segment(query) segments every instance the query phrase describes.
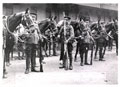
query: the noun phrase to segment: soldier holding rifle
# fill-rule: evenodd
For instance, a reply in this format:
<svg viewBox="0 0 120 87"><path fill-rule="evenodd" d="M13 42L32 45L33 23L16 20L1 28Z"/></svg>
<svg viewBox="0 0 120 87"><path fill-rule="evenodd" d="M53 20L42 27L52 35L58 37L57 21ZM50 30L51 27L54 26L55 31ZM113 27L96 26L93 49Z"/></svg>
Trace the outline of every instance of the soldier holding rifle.
<svg viewBox="0 0 120 87"><path fill-rule="evenodd" d="M61 49L60 60L62 60L62 66L59 68L66 68L66 64L68 64L67 58L68 60L69 58L69 70L72 70L73 69L72 62L72 58L73 60L72 56L72 52L73 48L72 44L74 40L73 41L74 36L74 32L73 28L70 24L70 20L71 18L67 16L65 16L64 19L64 24L61 28L59 32L59 35L58 36L61 40Z"/></svg>

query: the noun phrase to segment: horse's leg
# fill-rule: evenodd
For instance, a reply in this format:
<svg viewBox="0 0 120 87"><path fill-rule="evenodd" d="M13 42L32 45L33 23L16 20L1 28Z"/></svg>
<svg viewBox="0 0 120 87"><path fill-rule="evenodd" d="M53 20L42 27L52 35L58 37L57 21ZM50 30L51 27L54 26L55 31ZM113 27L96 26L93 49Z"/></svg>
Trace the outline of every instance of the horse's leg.
<svg viewBox="0 0 120 87"><path fill-rule="evenodd" d="M51 56L51 42L49 42L49 56Z"/></svg>
<svg viewBox="0 0 120 87"><path fill-rule="evenodd" d="M53 44L53 56L57 56L56 51L56 41L54 39Z"/></svg>
<svg viewBox="0 0 120 87"><path fill-rule="evenodd" d="M6 75L7 74L6 69L5 62L5 58L3 58L3 78L6 78L5 74Z"/></svg>
<svg viewBox="0 0 120 87"><path fill-rule="evenodd" d="M20 58L20 51L18 51L18 58Z"/></svg>
<svg viewBox="0 0 120 87"><path fill-rule="evenodd" d="M99 61L102 61L103 59L103 55L102 50L103 52L103 48L104 47L100 46L99 53Z"/></svg>
<svg viewBox="0 0 120 87"><path fill-rule="evenodd" d="M22 52L22 59L24 59L24 49Z"/></svg>
<svg viewBox="0 0 120 87"><path fill-rule="evenodd" d="M4 48L3 53L3 78L6 78L6 74L7 74L5 62L6 57L5 53L6 55L5 50Z"/></svg>
<svg viewBox="0 0 120 87"><path fill-rule="evenodd" d="M98 49L98 44L96 44L95 54L94 59L97 59L97 56L96 58Z"/></svg>
<svg viewBox="0 0 120 87"><path fill-rule="evenodd" d="M109 36L108 45L108 49L110 52L111 48L111 38Z"/></svg>
<svg viewBox="0 0 120 87"><path fill-rule="evenodd" d="M92 64L93 58L93 48L94 46L92 44L91 54L91 58L90 63L92 66L93 62Z"/></svg>
<svg viewBox="0 0 120 87"><path fill-rule="evenodd" d="M74 60L76 63L77 59L77 55L79 50L79 43L77 41L76 51Z"/></svg>
<svg viewBox="0 0 120 87"><path fill-rule="evenodd" d="M24 42L22 45L22 59L24 59L24 55L25 51Z"/></svg>
<svg viewBox="0 0 120 87"><path fill-rule="evenodd" d="M116 47L116 55L118 55L118 38L115 39Z"/></svg>
<svg viewBox="0 0 120 87"><path fill-rule="evenodd" d="M10 52L9 49L4 50L7 52L5 52L6 54L6 66L9 66L10 61L9 56Z"/></svg>
<svg viewBox="0 0 120 87"><path fill-rule="evenodd" d="M113 41L111 38L110 44L110 48L112 51Z"/></svg>
<svg viewBox="0 0 120 87"><path fill-rule="evenodd" d="M47 41L44 40L44 42L41 42L41 44L43 47L42 48L44 52L46 57L48 57L47 51L48 47L48 45Z"/></svg>

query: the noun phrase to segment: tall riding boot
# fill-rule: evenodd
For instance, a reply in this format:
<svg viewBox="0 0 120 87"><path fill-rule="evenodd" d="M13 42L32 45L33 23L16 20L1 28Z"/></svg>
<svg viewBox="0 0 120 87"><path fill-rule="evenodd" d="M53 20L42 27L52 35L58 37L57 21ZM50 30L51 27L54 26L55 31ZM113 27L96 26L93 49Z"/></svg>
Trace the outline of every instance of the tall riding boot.
<svg viewBox="0 0 120 87"><path fill-rule="evenodd" d="M103 48L101 47L100 46L99 55L99 61L104 61L106 60L103 60L103 56L102 52Z"/></svg>
<svg viewBox="0 0 120 87"><path fill-rule="evenodd" d="M83 54L85 54L81 52L80 55L81 61L80 65L83 66L84 65L83 62Z"/></svg>
<svg viewBox="0 0 120 87"><path fill-rule="evenodd" d="M88 54L88 50L86 50L85 55L85 65L89 65L87 61Z"/></svg>

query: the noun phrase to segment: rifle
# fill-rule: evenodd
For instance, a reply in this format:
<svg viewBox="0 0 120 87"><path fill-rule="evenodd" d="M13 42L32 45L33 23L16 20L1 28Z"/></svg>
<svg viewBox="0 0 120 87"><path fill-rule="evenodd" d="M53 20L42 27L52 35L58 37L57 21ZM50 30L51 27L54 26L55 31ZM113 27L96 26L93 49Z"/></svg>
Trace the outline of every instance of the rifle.
<svg viewBox="0 0 120 87"><path fill-rule="evenodd" d="M67 43L64 42L64 57L63 61L65 65L65 70L68 70L68 52L67 48L68 50ZM66 24L64 22L64 41L66 41L67 40L66 35ZM63 11L63 16L65 16L65 13Z"/></svg>
<svg viewBox="0 0 120 87"><path fill-rule="evenodd" d="M65 64L64 62L65 66L65 70L68 70L68 52L67 48L68 50L67 43L64 42L64 60ZM64 23L64 39L66 42L66 25Z"/></svg>

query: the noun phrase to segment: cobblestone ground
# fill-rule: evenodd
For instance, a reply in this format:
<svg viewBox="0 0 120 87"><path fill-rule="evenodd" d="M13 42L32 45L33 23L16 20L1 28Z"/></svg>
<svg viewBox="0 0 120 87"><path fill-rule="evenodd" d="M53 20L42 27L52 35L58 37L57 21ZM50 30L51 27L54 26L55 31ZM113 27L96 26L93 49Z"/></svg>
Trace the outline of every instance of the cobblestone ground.
<svg viewBox="0 0 120 87"><path fill-rule="evenodd" d="M117 78L118 76L118 58L115 53L115 49L114 47L112 51L106 51L105 60L107 61L100 61L96 60L93 61L93 65L88 65L80 66L80 59L78 54L77 61L78 62L73 62L73 70L69 70L67 71L63 69L59 69L59 56L45 57L45 60L43 60L47 63L43 65L45 66L43 67L44 71L43 73L39 72L30 72L28 75L24 74L25 68L25 60L15 60L11 61L11 65L8 67L7 68L8 74L6 79L3 79L3 86L1 87L22 87L26 86L26 87L34 85L32 86L36 87L34 86L38 87L40 85L76 85L97 84L95 85L104 84L118 84ZM37 65L36 69L39 70L39 65L38 58L35 60L37 61ZM73 51L73 55L74 57L74 53Z"/></svg>

